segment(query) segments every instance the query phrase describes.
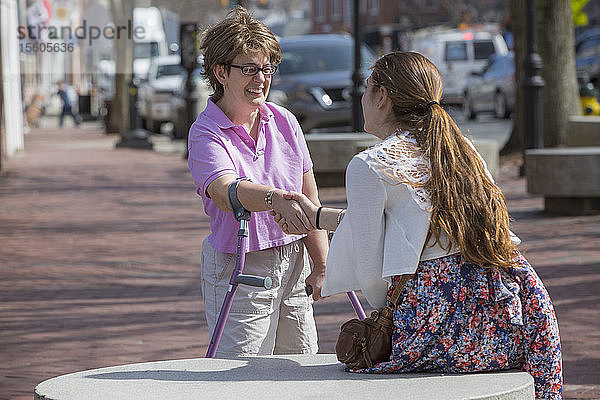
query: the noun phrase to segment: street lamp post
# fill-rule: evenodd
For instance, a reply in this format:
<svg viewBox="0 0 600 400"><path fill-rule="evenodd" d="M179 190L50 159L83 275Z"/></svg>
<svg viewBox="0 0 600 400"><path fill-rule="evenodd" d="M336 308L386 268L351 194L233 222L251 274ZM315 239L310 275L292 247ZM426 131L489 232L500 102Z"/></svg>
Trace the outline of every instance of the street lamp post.
<svg viewBox="0 0 600 400"><path fill-rule="evenodd" d="M527 0L526 19L526 47L527 51L524 64L525 70L525 78L522 84L524 91L524 123L525 149L534 149L543 147L543 135L542 90L545 84L544 79L539 75L543 65L541 57L537 52L536 35L536 0Z"/></svg>
<svg viewBox="0 0 600 400"><path fill-rule="evenodd" d="M152 133L140 127L141 121L137 108L139 80L132 77L128 87L129 115L130 121L129 119L130 130L121 133L121 139L115 146L118 148L129 148L153 150L153 144L149 139Z"/></svg>
<svg viewBox="0 0 600 400"><path fill-rule="evenodd" d="M183 129L186 142L184 157L186 160L189 156L187 143L188 143L189 126L193 123L196 117L195 113L197 108L197 101L196 88L193 76L193 71L198 65L198 58L200 54L200 29L198 23L185 23L180 25L180 57L181 65L187 70L187 77L184 89L185 109L184 118L178 118L177 135L179 137Z"/></svg>
<svg viewBox="0 0 600 400"><path fill-rule="evenodd" d="M353 131L356 132L362 131L363 125L361 103L361 99L363 92L363 77L361 67L361 41L360 18L360 0L354 0L354 69L352 77L353 82L352 99L353 127Z"/></svg>

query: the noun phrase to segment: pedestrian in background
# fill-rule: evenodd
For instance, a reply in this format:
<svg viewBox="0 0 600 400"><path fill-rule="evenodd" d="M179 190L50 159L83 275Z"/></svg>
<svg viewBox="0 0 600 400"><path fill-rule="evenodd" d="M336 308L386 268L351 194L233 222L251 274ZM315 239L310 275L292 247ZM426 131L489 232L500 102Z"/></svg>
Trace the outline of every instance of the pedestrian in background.
<svg viewBox="0 0 600 400"><path fill-rule="evenodd" d="M539 277L516 247L520 241L509 231L509 218L503 194L490 175L482 158L439 103L442 93L442 79L436 67L421 54L409 52L389 53L376 62L362 98L365 131L383 139L381 143L355 156L349 163L346 174L348 211L318 207L298 193L285 197L299 201L313 226L335 231L327 261L326 276L321 293L327 295L360 289L374 308L382 308L400 281L406 282L395 312L391 360L354 372L371 373L393 373L427 371L462 373L520 368L534 376L536 399L562 399L562 359L557 319L549 296ZM280 215L274 215L284 230L291 233L300 233Z"/></svg>
<svg viewBox="0 0 600 400"><path fill-rule="evenodd" d="M59 126L63 127L64 122L64 118L67 114L72 117L76 126L79 126L81 122L81 118L73 109L72 102L67 91L68 89L66 85L61 80L56 83L58 89L56 94L59 96L62 102L62 108L61 113L59 119Z"/></svg>
<svg viewBox="0 0 600 400"><path fill-rule="evenodd" d="M273 33L261 22L240 7L231 12L227 18L204 32L201 48L204 56L205 75L214 91L204 110L190 128L188 144L188 166L195 181L197 194L202 197L206 214L210 217L211 233L202 243L201 280L207 323L212 336L235 263L239 224L233 217L228 199L228 186L238 178L247 177L239 183L237 194L242 206L251 212L247 253L245 259L244 274L272 277L273 285L269 290L239 285L217 351L217 356L317 353L317 335L312 306L313 299L318 300L323 279L328 242L324 231L314 231L306 235L286 235L267 212L273 209L284 215L291 225L302 229L312 228L298 204L284 199L283 194L291 190L303 193L316 204L320 204L310 156L300 125L294 116L284 108L266 101L272 78L281 59L281 49ZM315 290L312 299L305 293L305 284L310 284ZM311 272L308 254L314 264Z"/></svg>

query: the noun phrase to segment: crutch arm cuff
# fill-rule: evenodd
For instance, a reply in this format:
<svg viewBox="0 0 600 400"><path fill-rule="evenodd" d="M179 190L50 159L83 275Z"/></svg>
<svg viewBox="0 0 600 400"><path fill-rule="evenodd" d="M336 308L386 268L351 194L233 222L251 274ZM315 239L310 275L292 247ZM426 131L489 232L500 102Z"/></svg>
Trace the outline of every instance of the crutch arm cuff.
<svg viewBox="0 0 600 400"><path fill-rule="evenodd" d="M244 180L251 181L251 179L244 177L239 177L229 184L228 191L228 197L232 210L234 217L237 221L246 220L250 220L250 211L246 210L239 200L237 193L237 189L240 182Z"/></svg>

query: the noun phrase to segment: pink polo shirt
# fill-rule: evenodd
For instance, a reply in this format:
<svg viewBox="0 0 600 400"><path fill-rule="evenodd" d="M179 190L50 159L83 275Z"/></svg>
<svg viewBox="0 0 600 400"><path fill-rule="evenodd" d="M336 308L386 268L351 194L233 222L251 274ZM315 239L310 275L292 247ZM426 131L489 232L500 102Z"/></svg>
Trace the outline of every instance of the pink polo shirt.
<svg viewBox="0 0 600 400"><path fill-rule="evenodd" d="M227 253L236 253L239 224L234 218L232 212L224 212L216 206L206 191L211 182L225 174L248 177L255 183L286 190L302 192L303 174L311 169L313 165L301 128L295 117L285 108L266 102L260 109L260 119L257 142L253 140L243 127L234 124L210 98L206 108L198 117L190 129L188 143L189 156L188 165L196 184L196 191L203 199L205 213L210 217L211 233L208 239L215 250ZM256 251L288 244L304 236L285 234L267 210L262 212L252 212L249 227L249 247L246 251Z"/></svg>

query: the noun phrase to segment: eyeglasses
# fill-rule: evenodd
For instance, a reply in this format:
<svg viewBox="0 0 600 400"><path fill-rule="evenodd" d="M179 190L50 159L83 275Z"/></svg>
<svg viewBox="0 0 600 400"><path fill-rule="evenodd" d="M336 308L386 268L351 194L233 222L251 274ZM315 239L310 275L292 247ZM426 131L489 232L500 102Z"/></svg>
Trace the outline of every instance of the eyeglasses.
<svg viewBox="0 0 600 400"><path fill-rule="evenodd" d="M266 65L262 67L263 68L253 65L242 65L224 64L232 67L239 68L244 75L251 76L256 75L260 71L265 75L273 75L277 69L277 65Z"/></svg>

